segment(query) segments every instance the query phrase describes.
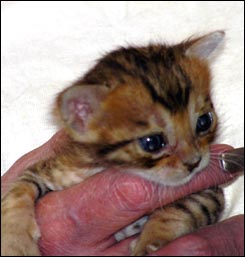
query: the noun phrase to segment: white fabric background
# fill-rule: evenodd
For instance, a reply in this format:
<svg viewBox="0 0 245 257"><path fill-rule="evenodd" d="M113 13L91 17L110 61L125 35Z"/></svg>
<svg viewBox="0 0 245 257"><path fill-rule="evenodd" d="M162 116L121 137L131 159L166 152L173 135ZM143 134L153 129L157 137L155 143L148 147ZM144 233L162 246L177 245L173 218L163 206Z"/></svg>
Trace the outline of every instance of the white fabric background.
<svg viewBox="0 0 245 257"><path fill-rule="evenodd" d="M221 128L217 143L226 143L236 147L244 145L244 32L243 28L244 20L244 1L217 1L203 2L191 1L183 2L167 1L161 2L145 1L94 2L78 1L2 1L2 52L1 56L2 66L2 144L2 152L1 156L2 174L22 155L47 141L57 130L53 123L50 111L55 95L87 70L99 56L118 46L132 44L142 44L152 41L174 43L178 42L194 34L199 34L222 29L226 30L226 39L224 49L213 65L213 92L214 100L221 122ZM244 212L244 181L242 177L236 183L226 189L227 199L226 216Z"/></svg>

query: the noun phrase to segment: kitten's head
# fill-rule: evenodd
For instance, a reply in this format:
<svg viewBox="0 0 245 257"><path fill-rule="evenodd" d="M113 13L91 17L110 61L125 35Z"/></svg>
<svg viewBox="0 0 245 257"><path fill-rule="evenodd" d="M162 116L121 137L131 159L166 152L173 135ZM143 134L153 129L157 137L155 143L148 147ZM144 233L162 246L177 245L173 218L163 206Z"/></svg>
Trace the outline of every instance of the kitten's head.
<svg viewBox="0 0 245 257"><path fill-rule="evenodd" d="M224 37L224 32L217 31L201 37L196 38L174 46L152 45L145 47L138 47L122 48L108 54L98 62L96 66L91 70L79 81L61 93L57 100L58 112L68 132L72 138L86 148L89 154L93 154L94 159L99 165L106 164L128 167L133 171L140 174L148 179L167 185L177 185L185 183L197 172L204 168L209 162L209 146L214 137L217 123L216 115L210 97L210 75L208 65L208 59Z"/></svg>

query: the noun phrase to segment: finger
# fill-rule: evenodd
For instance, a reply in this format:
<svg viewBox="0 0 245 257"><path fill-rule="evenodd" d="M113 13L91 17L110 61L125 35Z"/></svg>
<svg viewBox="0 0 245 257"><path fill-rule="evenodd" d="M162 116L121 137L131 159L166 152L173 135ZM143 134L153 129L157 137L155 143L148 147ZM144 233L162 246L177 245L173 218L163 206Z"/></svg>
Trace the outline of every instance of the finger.
<svg viewBox="0 0 245 257"><path fill-rule="evenodd" d="M180 238L170 243L165 247L149 256L244 256L244 215L239 215L214 225L203 228L196 232Z"/></svg>
<svg viewBox="0 0 245 257"><path fill-rule="evenodd" d="M68 140L67 136L66 135L62 129L61 131L57 132L48 142L26 154L16 161L4 175L2 176L1 181L1 192L3 193L7 191L9 184L15 181L17 177L21 176L24 171L27 167L32 165L38 161L42 159L46 159L46 158L54 156L55 154L56 149L58 148Z"/></svg>
<svg viewBox="0 0 245 257"><path fill-rule="evenodd" d="M79 185L73 187L58 193L53 193L48 195L40 201L37 207L37 216L43 237L42 236L41 245L48 241L57 242L57 246L60 245L68 247L75 244L72 240L80 238L79 245L84 239L88 242L100 242L111 237L114 233L153 209L173 201L193 192L212 186L227 182L232 178L230 174L222 172L218 165L218 160L214 160L212 165L216 164L216 168L209 167L195 176L191 182L178 188L158 186L137 176L121 173L111 169L98 174L90 178ZM218 145L211 149L213 153L221 152L230 148L226 146Z"/></svg>

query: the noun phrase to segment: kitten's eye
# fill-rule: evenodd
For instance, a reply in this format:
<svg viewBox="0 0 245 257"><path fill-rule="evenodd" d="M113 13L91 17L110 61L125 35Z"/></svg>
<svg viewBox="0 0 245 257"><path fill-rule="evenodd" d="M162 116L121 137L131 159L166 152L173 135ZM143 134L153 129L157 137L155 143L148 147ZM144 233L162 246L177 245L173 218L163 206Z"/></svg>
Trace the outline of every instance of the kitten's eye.
<svg viewBox="0 0 245 257"><path fill-rule="evenodd" d="M209 113L206 113L200 116L197 121L196 129L196 133L198 134L202 134L208 131L211 126L213 121L213 117L211 112L207 112Z"/></svg>
<svg viewBox="0 0 245 257"><path fill-rule="evenodd" d="M155 152L159 150L164 147L165 147L166 143L165 143L162 135L153 135L149 136L143 137L139 139L139 143L142 149L147 152Z"/></svg>

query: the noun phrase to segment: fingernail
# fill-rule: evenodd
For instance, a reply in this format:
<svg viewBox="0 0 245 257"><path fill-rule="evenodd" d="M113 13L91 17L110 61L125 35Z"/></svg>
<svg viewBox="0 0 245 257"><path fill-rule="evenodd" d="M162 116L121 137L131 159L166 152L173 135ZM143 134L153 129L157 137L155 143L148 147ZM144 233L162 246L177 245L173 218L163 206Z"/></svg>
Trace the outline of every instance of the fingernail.
<svg viewBox="0 0 245 257"><path fill-rule="evenodd" d="M244 169L244 148L242 147L243 148L232 149L228 151L224 152L220 155L221 159L220 163L223 170L230 173L234 173L245 170Z"/></svg>

